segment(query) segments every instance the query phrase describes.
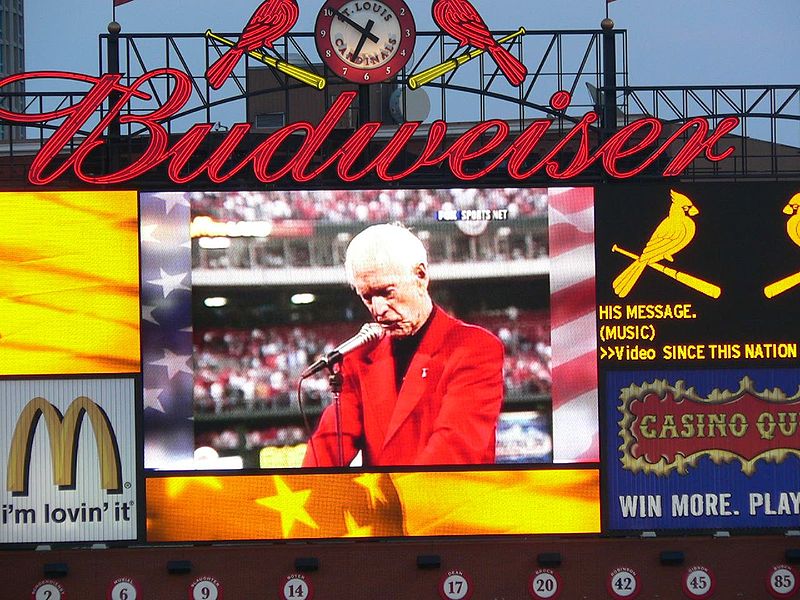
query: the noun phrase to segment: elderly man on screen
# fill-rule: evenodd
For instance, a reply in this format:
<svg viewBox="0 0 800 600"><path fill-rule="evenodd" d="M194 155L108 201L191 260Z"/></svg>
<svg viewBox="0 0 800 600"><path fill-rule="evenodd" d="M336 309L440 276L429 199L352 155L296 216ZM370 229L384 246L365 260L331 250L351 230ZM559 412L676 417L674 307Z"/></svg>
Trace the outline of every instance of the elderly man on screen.
<svg viewBox="0 0 800 600"><path fill-rule="evenodd" d="M484 329L455 319L433 303L428 292L429 277L426 251L420 240L399 223L370 226L354 238L347 249L345 265L348 280L385 334L379 343L362 347L346 355L342 364L341 420L342 424L343 464L347 465L362 450L363 465L429 465L493 463L495 458L495 430L503 398L503 345L496 337ZM333 404L323 412L318 428L309 442L303 466L338 466L339 456L335 410Z"/></svg>

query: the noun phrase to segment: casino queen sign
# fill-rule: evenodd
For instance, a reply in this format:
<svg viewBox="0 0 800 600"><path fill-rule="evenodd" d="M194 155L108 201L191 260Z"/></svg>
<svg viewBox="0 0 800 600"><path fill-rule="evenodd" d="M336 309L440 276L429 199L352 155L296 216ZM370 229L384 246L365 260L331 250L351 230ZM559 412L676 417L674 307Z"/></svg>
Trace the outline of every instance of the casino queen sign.
<svg viewBox="0 0 800 600"><path fill-rule="evenodd" d="M16 123L55 127L29 166L28 180L35 185L49 185L69 172L87 184L107 185L128 182L160 167L175 184L185 184L201 177L218 184L249 171L264 184L289 178L300 184L334 172L342 182L356 182L367 177L389 182L402 180L425 168L446 165L455 177L469 182L503 169L511 179L522 182L537 175L559 180L572 179L596 164L618 179L636 176L662 157L664 177L680 175L698 156L713 162L724 160L735 150L731 147L715 150L715 146L740 123L737 117L722 118L713 128L705 118L689 119L662 141L663 123L652 117L639 119L609 135L598 145L591 127L600 120L596 111L586 112L568 132L556 138L547 135L553 123L550 119L534 120L513 136L510 125L502 119L483 120L457 136L448 135L448 123L439 119L423 129L420 122L404 122L388 137L375 144L381 122L365 122L332 149L331 133L353 105L357 92L341 92L316 126L306 121L293 122L262 138L254 148L248 137L252 124L234 123L223 137L208 140L213 124L198 122L181 135L170 135L164 125L183 110L192 95L192 76L170 67L148 71L129 85L122 84L122 74L108 73L98 77L78 73L46 71L15 74L0 81L0 89L21 82L49 79L88 84L89 90L78 103L41 114L0 109L0 118ZM338 78L363 85L390 79L404 67L412 55L416 33L411 12L403 0L325 0L317 18L314 39L323 62ZM210 87L222 87L244 53L319 91L327 82L314 73L271 56L272 44L289 32L300 14L295 0L265 0L256 9L236 42L207 31L206 36L229 48L205 72ZM523 86L528 69L501 44L525 33L524 28L497 41L469 0L433 0L431 14L443 33L471 50L408 78L407 85L414 90L485 53L495 64L511 86ZM142 129L144 149L127 164L100 175L91 168L89 156L110 143L107 133L114 123ZM151 100L150 85L168 80L169 95L151 112L125 112L129 102ZM569 92L559 91L550 98L550 106L558 115L572 102ZM415 152L409 163L408 150L413 139ZM290 159L277 159L289 149Z"/></svg>

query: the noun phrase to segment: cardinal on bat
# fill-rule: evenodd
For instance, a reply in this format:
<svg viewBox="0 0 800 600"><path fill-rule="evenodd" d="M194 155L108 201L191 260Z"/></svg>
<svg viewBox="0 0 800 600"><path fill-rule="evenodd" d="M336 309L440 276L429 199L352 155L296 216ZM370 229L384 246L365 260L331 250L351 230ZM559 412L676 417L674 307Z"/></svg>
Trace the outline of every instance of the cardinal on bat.
<svg viewBox="0 0 800 600"><path fill-rule="evenodd" d="M789 215L786 225L787 232L791 240L800 247L800 193L796 193L783 208L782 213ZM771 298L791 289L800 284L800 271L764 287L764 293L767 298Z"/></svg>
<svg viewBox="0 0 800 600"><path fill-rule="evenodd" d="M517 87L523 83L528 72L525 66L505 48L498 43L492 36L487 26L475 8L466 0L434 0L432 7L433 19L440 28L448 34L459 41L461 46L469 45L488 52L511 84Z"/></svg>
<svg viewBox="0 0 800 600"><path fill-rule="evenodd" d="M787 221L787 232L792 241L800 247L800 193L796 193L789 201L783 209L783 213L786 214L791 215Z"/></svg>
<svg viewBox="0 0 800 600"><path fill-rule="evenodd" d="M299 16L299 8L296 0L264 0L251 17L234 47L228 50L214 63L206 70L206 78L210 86L215 89L219 89L245 53L264 47L272 49L273 43L291 30Z"/></svg>
<svg viewBox="0 0 800 600"><path fill-rule="evenodd" d="M697 215L699 211L688 197L671 189L670 194L672 203L668 215L656 228L639 257L630 264L612 283L614 291L620 298L626 297L648 265L663 260L673 261L674 254L681 250L689 244L695 235L696 226L691 217Z"/></svg>

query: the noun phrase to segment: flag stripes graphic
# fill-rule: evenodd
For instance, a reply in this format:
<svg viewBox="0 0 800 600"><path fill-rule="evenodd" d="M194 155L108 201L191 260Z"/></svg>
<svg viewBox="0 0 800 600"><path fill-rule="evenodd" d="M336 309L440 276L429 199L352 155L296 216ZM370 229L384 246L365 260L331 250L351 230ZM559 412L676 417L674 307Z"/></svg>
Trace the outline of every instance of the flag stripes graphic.
<svg viewBox="0 0 800 600"><path fill-rule="evenodd" d="M594 229L594 194L591 188L549 189L549 216L551 312L553 435L553 457L555 462L591 462L599 460L598 420L598 392L596 347Z"/></svg>

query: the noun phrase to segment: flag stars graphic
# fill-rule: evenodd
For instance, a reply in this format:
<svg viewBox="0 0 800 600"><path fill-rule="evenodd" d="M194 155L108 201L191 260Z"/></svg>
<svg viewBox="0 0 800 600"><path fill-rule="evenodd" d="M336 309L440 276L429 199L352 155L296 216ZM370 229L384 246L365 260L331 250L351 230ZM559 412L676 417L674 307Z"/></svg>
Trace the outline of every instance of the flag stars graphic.
<svg viewBox="0 0 800 600"><path fill-rule="evenodd" d="M163 388L144 388L144 408L151 408L164 414L165 410L160 400L159 395L163 392Z"/></svg>
<svg viewBox="0 0 800 600"><path fill-rule="evenodd" d="M148 225L142 224L141 229L141 241L160 244L162 241L155 237L155 232L159 226L158 224L150 224Z"/></svg>
<svg viewBox="0 0 800 600"><path fill-rule="evenodd" d="M183 281L189 273L185 272L171 275L162 268L160 268L160 279L148 280L147 283L156 285L162 288L163 298L167 298L169 294L176 290L191 290L188 286L184 285Z"/></svg>
<svg viewBox="0 0 800 600"><path fill-rule="evenodd" d="M373 528L368 525L360 526L354 516L348 511L344 511L344 519L347 532L343 537L371 537L373 534Z"/></svg>
<svg viewBox="0 0 800 600"><path fill-rule="evenodd" d="M163 358L156 361L152 361L147 364L158 366L163 366L167 368L168 379L173 379L177 374L182 373L192 374L193 372L188 362L192 357L191 355L179 355L165 348Z"/></svg>
<svg viewBox="0 0 800 600"><path fill-rule="evenodd" d="M374 509L377 504L388 505L388 501L380 487L380 481L383 474L377 473L366 473L355 478L353 481L367 490L369 497L370 507Z"/></svg>
<svg viewBox="0 0 800 600"><path fill-rule="evenodd" d="M155 318L152 313L158 307L156 306L142 305L142 318L144 321L148 321L156 325L159 325L159 322Z"/></svg>
<svg viewBox="0 0 800 600"><path fill-rule="evenodd" d="M194 476L190 477L179 477L171 478L167 481L166 488L166 493L169 498L174 499L185 491L189 486L200 486L208 490L219 491L223 490L223 483L220 478L216 477L200 476Z"/></svg>
<svg viewBox="0 0 800 600"><path fill-rule="evenodd" d="M320 529L318 525L307 511L305 507L312 490L308 489L294 492L279 476L274 476L274 482L276 490L276 495L261 498L254 501L258 504L278 512L279 511L283 538L289 538L293 525L298 521L314 529Z"/></svg>
<svg viewBox="0 0 800 600"><path fill-rule="evenodd" d="M165 214L171 213L173 209L177 206L181 206L189 208L190 204L188 200L181 194L168 194L160 197L165 203Z"/></svg>

